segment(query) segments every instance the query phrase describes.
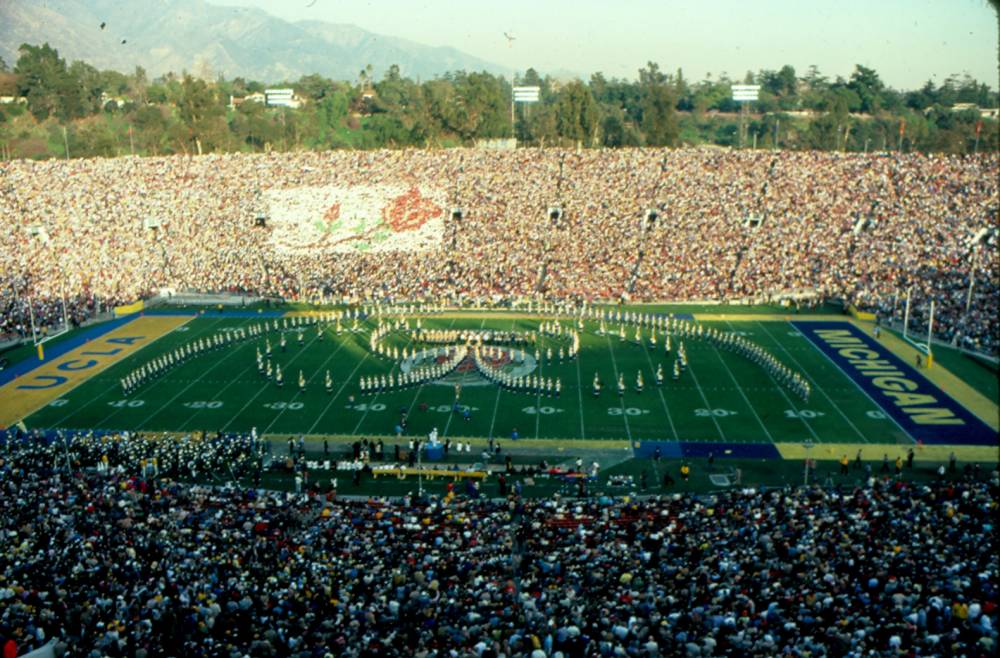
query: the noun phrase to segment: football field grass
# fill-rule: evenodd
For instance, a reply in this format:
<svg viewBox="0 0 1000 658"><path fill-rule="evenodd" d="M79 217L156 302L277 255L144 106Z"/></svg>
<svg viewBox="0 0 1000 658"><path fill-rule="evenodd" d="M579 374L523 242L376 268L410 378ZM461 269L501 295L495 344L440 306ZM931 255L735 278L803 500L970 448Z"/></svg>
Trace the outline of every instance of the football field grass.
<svg viewBox="0 0 1000 658"><path fill-rule="evenodd" d="M248 431L253 427L262 435L394 436L403 411L407 419L406 436L422 436L437 428L439 436L507 440L516 432L520 439L619 441L632 446L652 441L738 444L761 443L914 444L914 439L829 357L814 346L792 323L764 314L760 318L700 323L745 337L806 378L813 390L806 402L753 361L704 340L684 339L690 367L674 382L671 371L679 340L673 336L673 353L665 353L662 331L655 346L650 343L651 329L642 329L642 341L635 341L635 326L628 326L624 342L617 336L617 325L609 324L610 335L599 335L596 321L584 322L578 358L548 361L546 352L567 342L541 336L540 355L531 374L561 380L559 397L509 391L490 383L467 361L446 379L402 389L362 395L359 378L399 373L404 360L379 356L368 349L374 319L362 320L354 332L346 321L340 334L328 323L303 327L300 347L297 327L267 333L273 360L284 372L283 388L258 373L256 351L266 349L263 336L193 357L124 396L119 379L142 363L194 340L263 322L258 317L198 317L59 397L25 419L28 428L124 430L180 432ZM421 317L424 329L536 332L543 320L522 314L465 312ZM382 340L390 348L414 350L413 334L396 330ZM667 376L662 386L656 386L654 374L661 363ZM605 386L596 398L591 386L596 372ZM627 388L619 397L614 385L621 374ZM641 393L633 388L639 371L646 383ZM327 370L334 383L329 393L323 384ZM456 383L460 385L459 412L455 412ZM300 370L307 383L303 392L297 383ZM288 343L283 352L278 343L282 331ZM563 318L564 330L576 324Z"/></svg>

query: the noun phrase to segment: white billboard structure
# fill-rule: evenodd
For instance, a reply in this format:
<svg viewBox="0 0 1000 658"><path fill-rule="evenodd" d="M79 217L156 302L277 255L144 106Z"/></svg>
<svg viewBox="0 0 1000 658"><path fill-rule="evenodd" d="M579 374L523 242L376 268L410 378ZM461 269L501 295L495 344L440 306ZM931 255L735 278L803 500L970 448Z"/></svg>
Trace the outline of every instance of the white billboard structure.
<svg viewBox="0 0 1000 658"><path fill-rule="evenodd" d="M738 85L731 85L732 95L733 100L741 104L740 138L740 146L744 146L746 134L745 119L748 112L748 103L755 102L759 100L760 85L753 85L742 84Z"/></svg>
<svg viewBox="0 0 1000 658"><path fill-rule="evenodd" d="M539 102L540 98L540 86L512 86L512 92L511 115L512 137L516 137L515 128L515 103L532 103Z"/></svg>
<svg viewBox="0 0 1000 658"><path fill-rule="evenodd" d="M301 103L295 98L293 89L287 88L278 88L276 89L265 89L264 93L265 97L265 103L267 107L286 107L296 109L300 107Z"/></svg>
<svg viewBox="0 0 1000 658"><path fill-rule="evenodd" d="M540 86L515 86L513 89L514 101L526 103L538 102L540 97Z"/></svg>

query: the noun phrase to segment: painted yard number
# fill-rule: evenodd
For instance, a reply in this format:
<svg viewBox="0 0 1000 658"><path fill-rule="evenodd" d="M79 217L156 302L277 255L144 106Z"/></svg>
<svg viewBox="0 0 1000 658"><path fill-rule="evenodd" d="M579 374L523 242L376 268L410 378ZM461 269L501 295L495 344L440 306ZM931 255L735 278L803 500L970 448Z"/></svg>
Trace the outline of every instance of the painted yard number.
<svg viewBox="0 0 1000 658"><path fill-rule="evenodd" d="M608 415L615 416L627 415L630 416L637 416L650 413L649 410L629 407L628 408L616 407L610 407L608 410Z"/></svg>
<svg viewBox="0 0 1000 658"><path fill-rule="evenodd" d="M375 411L375 412L382 411L386 409L386 405L382 403L376 403L378 402L370 404L366 403L362 403L355 405L347 405L351 408L355 410L360 412L364 412Z"/></svg>
<svg viewBox="0 0 1000 658"><path fill-rule="evenodd" d="M271 403L267 403L262 406L274 410L299 410L304 407L304 403L298 402L275 402Z"/></svg>
<svg viewBox="0 0 1000 658"><path fill-rule="evenodd" d="M192 401L190 402L184 403L184 406L191 409L217 409L223 406L223 401Z"/></svg>
<svg viewBox="0 0 1000 658"><path fill-rule="evenodd" d="M539 407L530 406L522 408L522 412L531 415L538 414L545 415L549 415L562 412L563 410L548 406Z"/></svg>
<svg viewBox="0 0 1000 658"><path fill-rule="evenodd" d="M135 408L143 406L145 404L144 400L135 399L133 400L126 400L122 399L124 400L119 400L108 402L108 405L117 408Z"/></svg>
<svg viewBox="0 0 1000 658"><path fill-rule="evenodd" d="M825 415L825 413L806 409L798 410L786 409L784 412L786 418L791 418L810 419L820 417Z"/></svg>
<svg viewBox="0 0 1000 658"><path fill-rule="evenodd" d="M733 415L737 415L737 412L733 410L722 409L718 409L696 408L694 414L699 417L727 417Z"/></svg>

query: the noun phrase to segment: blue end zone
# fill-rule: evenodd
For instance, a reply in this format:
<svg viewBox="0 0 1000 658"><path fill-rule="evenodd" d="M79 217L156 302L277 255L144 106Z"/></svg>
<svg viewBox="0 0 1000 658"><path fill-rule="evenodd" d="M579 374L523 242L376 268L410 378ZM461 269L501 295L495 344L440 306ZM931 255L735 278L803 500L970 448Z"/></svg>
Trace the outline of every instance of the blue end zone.
<svg viewBox="0 0 1000 658"><path fill-rule="evenodd" d="M700 442L652 441L643 441L634 448L635 457L652 458L659 448L661 458L666 459L695 458L706 458L711 453L717 458L766 459L781 459L781 455L775 446L769 443L734 443Z"/></svg>
<svg viewBox="0 0 1000 658"><path fill-rule="evenodd" d="M797 321L791 323L832 361L914 440L929 444L997 445L998 437L997 433L948 395L934 385L913 368L876 341L849 323Z"/></svg>
<svg viewBox="0 0 1000 658"><path fill-rule="evenodd" d="M110 332L135 319L137 315L131 315L98 324L88 328L73 336L57 343L46 343L43 348L46 360L57 358L70 351L79 347L92 340ZM0 386L5 385L16 378L33 370L44 363L36 355L17 363L11 367L0 372Z"/></svg>

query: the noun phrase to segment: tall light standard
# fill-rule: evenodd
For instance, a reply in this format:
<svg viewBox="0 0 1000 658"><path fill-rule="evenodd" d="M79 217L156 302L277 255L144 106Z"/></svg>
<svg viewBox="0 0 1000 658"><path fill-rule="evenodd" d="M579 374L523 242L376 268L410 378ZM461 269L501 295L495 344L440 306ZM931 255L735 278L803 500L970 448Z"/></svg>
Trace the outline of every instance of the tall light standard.
<svg viewBox="0 0 1000 658"><path fill-rule="evenodd" d="M748 103L757 101L759 97L760 85L731 85L732 99L741 105L739 137L739 146L742 147L745 140L745 119L748 112Z"/></svg>

